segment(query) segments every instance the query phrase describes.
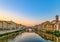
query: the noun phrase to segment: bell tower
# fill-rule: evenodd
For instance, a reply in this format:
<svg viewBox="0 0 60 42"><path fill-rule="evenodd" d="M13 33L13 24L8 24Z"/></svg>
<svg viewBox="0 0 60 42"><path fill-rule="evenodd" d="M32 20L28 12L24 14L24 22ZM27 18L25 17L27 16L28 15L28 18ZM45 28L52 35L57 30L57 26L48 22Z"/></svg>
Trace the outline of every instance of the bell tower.
<svg viewBox="0 0 60 42"><path fill-rule="evenodd" d="M60 22L59 21L59 15L56 15L56 23Z"/></svg>

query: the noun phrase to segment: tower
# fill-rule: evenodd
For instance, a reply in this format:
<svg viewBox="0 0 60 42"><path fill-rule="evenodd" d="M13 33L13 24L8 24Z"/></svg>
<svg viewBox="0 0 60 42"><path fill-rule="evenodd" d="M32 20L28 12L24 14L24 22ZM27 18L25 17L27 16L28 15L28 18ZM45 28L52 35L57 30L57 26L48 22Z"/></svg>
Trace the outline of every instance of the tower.
<svg viewBox="0 0 60 42"><path fill-rule="evenodd" d="M60 16L56 15L56 23L60 22L59 21L59 17Z"/></svg>
<svg viewBox="0 0 60 42"><path fill-rule="evenodd" d="M59 20L59 16L57 14L56 16L56 30L60 29L59 28L58 26L60 26L58 24Z"/></svg>

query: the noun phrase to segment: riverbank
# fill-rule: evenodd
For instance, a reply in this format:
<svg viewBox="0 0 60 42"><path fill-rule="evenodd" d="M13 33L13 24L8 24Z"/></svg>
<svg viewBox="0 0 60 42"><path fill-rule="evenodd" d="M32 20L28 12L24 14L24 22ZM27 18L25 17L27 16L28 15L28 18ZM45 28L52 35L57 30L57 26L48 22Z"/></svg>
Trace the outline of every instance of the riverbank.
<svg viewBox="0 0 60 42"><path fill-rule="evenodd" d="M35 33L41 32L54 35L57 37L60 37L60 31L55 30L57 31L52 31L46 30L48 31L35 31Z"/></svg>
<svg viewBox="0 0 60 42"><path fill-rule="evenodd" d="M50 31L46 31L46 33L56 35L54 36L60 37L60 31L52 31L54 32Z"/></svg>
<svg viewBox="0 0 60 42"><path fill-rule="evenodd" d="M10 34L21 32L24 30L15 30L15 31L3 33L4 34L0 34L0 37L2 37L6 36Z"/></svg>

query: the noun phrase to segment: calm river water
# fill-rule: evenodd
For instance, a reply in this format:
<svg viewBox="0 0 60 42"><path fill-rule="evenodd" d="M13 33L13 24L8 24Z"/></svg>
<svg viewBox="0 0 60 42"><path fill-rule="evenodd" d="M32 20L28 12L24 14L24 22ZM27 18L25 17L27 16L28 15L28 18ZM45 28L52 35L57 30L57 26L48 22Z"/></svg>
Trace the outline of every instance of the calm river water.
<svg viewBox="0 0 60 42"><path fill-rule="evenodd" d="M60 38L58 37L56 37L52 35L40 32L37 33L37 34L33 32L23 32L25 33L21 33L16 35L9 36L2 38L0 38L0 42L60 42Z"/></svg>

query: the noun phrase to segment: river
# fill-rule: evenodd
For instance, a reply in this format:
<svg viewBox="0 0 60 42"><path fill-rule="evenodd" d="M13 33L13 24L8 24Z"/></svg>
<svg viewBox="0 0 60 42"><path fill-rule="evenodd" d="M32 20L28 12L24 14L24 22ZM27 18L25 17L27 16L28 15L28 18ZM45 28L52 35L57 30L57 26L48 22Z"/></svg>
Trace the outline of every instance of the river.
<svg viewBox="0 0 60 42"><path fill-rule="evenodd" d="M51 34L49 34L41 32L36 32L38 33L32 32L21 32L23 33L20 32L18 33L12 34L5 36L7 37L3 37L1 38L0 36L0 42L60 42L60 37L57 37Z"/></svg>
<svg viewBox="0 0 60 42"><path fill-rule="evenodd" d="M11 37L0 38L0 42L53 42L49 40L47 40L43 38L37 34L33 32L25 32L23 33L18 34L20 35L15 35L14 37L14 35Z"/></svg>

